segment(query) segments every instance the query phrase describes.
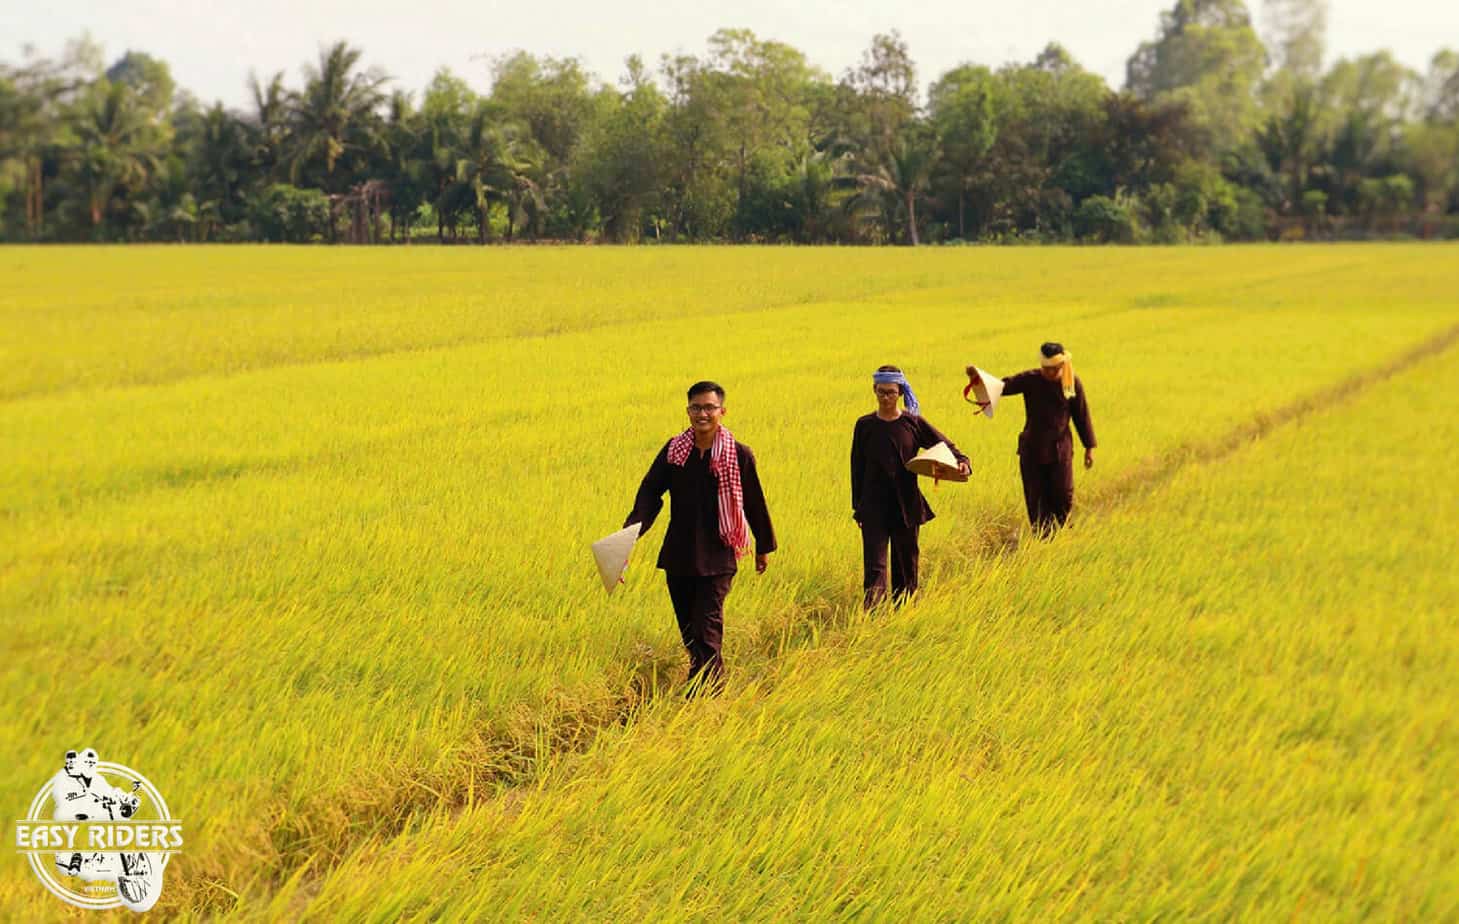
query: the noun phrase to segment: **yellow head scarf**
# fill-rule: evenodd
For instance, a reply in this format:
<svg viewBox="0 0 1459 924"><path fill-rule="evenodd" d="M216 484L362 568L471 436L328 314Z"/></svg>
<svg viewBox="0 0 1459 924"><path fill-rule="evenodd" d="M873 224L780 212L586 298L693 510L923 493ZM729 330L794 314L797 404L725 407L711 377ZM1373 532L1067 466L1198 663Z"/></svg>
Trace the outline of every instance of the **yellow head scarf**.
<svg viewBox="0 0 1459 924"><path fill-rule="evenodd" d="M1040 353L1041 365L1045 368L1060 367L1060 377L1064 395L1068 399L1074 398L1076 393L1074 383L1074 373L1072 365L1072 354L1066 350L1053 356L1044 356Z"/></svg>

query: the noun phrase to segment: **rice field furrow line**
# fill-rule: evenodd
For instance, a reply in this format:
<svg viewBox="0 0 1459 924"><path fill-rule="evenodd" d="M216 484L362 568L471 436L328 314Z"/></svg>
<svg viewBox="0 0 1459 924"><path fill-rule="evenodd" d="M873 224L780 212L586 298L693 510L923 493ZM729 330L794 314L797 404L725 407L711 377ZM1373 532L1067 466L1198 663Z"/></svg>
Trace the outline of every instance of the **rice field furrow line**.
<svg viewBox="0 0 1459 924"><path fill-rule="evenodd" d="M1351 399L1368 388L1393 377L1426 357L1446 351L1459 341L1459 325L1454 325L1439 332L1378 367L1352 374L1331 387L1305 396L1273 410L1256 414L1251 420L1212 440L1188 444L1159 459L1147 461L1122 474L1114 483L1097 494L1085 506L1097 511L1122 503L1130 497L1168 479L1184 466L1219 461L1281 426L1296 422L1325 406Z"/></svg>

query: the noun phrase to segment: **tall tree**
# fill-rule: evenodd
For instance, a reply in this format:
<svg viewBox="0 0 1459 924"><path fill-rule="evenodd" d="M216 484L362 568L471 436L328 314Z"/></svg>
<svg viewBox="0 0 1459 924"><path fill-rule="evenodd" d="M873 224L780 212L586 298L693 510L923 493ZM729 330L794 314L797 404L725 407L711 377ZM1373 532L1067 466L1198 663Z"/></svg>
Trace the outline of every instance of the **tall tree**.
<svg viewBox="0 0 1459 924"><path fill-rule="evenodd" d="M647 220L658 203L664 158L663 123L668 102L649 77L638 56L628 58L624 83L626 92L619 94L607 89L600 92L604 109L590 142L592 170L587 180L601 217L604 233L610 241L633 242L639 239Z"/></svg>
<svg viewBox="0 0 1459 924"><path fill-rule="evenodd" d="M500 203L506 208L508 241L512 239L517 226L540 214L543 204L540 185L534 173L542 161L542 152L531 139L526 127L506 120L498 107L484 102L477 107L463 141L457 171L457 181L469 186L476 210L479 242L485 243L489 235L489 220L492 203Z"/></svg>
<svg viewBox="0 0 1459 924"><path fill-rule="evenodd" d="M76 174L84 191L86 212L93 238L103 235L103 221L115 197L124 198L143 187L150 175L159 165L169 139L166 127L156 124L142 99L128 85L101 78L92 85L77 106L73 126L77 141Z"/></svg>
<svg viewBox="0 0 1459 924"><path fill-rule="evenodd" d="M245 193L253 163L253 151L248 125L217 102L206 111L188 137L180 137L179 141L187 147L187 175L189 190L197 204L197 216L205 221L215 213L223 222L236 222L243 217Z"/></svg>
<svg viewBox="0 0 1459 924"><path fill-rule="evenodd" d="M750 30L720 30L710 38L712 78L700 87L713 90L715 115L734 126L728 134L735 141L729 152L736 176L738 233L743 236L751 224L746 213L752 165L764 158L774 172L783 173L805 149L809 111L806 105L806 87L816 76L799 51L777 42L758 39Z"/></svg>
<svg viewBox="0 0 1459 924"><path fill-rule="evenodd" d="M1127 62L1126 89L1145 101L1174 99L1187 103L1194 122L1206 129L1210 146L1217 149L1246 136L1257 121L1255 92L1265 68L1265 51L1251 23L1250 15L1242 0L1177 0L1171 9L1161 14L1157 38L1143 43Z"/></svg>
<svg viewBox="0 0 1459 924"><path fill-rule="evenodd" d="M1419 78L1386 51L1337 62L1324 78L1322 85L1323 98L1332 127L1330 148L1328 152L1329 200L1335 211L1358 212L1361 185L1364 178L1389 175L1398 172L1397 156L1402 140L1404 123L1412 116ZM1380 199L1387 202L1386 193Z"/></svg>
<svg viewBox="0 0 1459 924"><path fill-rule="evenodd" d="M555 163L562 164L570 160L582 138L592 113L591 81L577 58L536 57L521 51L498 59L493 67L491 99L511 121L525 124L532 138Z"/></svg>
<svg viewBox="0 0 1459 924"><path fill-rule="evenodd" d="M1259 142L1273 171L1287 177L1282 210L1290 215L1300 208L1310 169L1321 150L1324 142L1324 120L1318 89L1311 85L1299 85L1290 95L1282 110L1270 114L1258 135Z"/></svg>
<svg viewBox="0 0 1459 924"><path fill-rule="evenodd" d="M321 50L317 64L306 67L304 89L291 100L290 110L292 151L289 159L291 179L296 185L305 177L329 192L339 192L348 187L354 178L335 170L341 159L350 153L367 154L371 148L383 145L383 124L377 113L386 98L382 89L388 78L377 70L361 71L358 65L363 52L342 41Z"/></svg>
<svg viewBox="0 0 1459 924"><path fill-rule="evenodd" d="M905 125L912 121L918 110L916 68L906 43L898 31L894 30L889 33L875 35L858 66L849 72L846 81L859 97L865 122L861 133L869 144L889 145Z"/></svg>
<svg viewBox="0 0 1459 924"><path fill-rule="evenodd" d="M1451 49L1442 49L1432 57L1429 72L1424 79L1421 102L1424 117L1432 122L1449 123L1459 122L1459 52Z"/></svg>
<svg viewBox="0 0 1459 924"><path fill-rule="evenodd" d="M576 58L535 57L522 51L497 60L494 66L491 98L509 122L527 127L518 150L529 153L530 168L525 176L531 184L517 186L514 195L532 233L568 233L579 222L575 194L580 188L575 172L583 140L589 132L596 112L593 100L592 79Z"/></svg>
<svg viewBox="0 0 1459 924"><path fill-rule="evenodd" d="M895 237L900 226L904 242L914 246L920 243L917 204L924 199L941 153L931 130L925 126L912 126L899 133L889 144L870 149L871 157L861 159L856 179L861 186L863 200L879 206L888 230Z"/></svg>
<svg viewBox="0 0 1459 924"><path fill-rule="evenodd" d="M445 228L450 227L454 236L457 214L474 201L474 194L468 197L468 190L458 182L458 163L464 150L471 117L480 105L477 97L465 82L448 69L441 69L436 73L427 89L422 103L418 152L420 179L436 216L438 241L445 242Z"/></svg>
<svg viewBox="0 0 1459 924"><path fill-rule="evenodd" d="M988 157L989 170L980 178L971 198L977 204L978 222L997 233L1034 232L1042 237L1067 235L1075 201L1103 188L1090 141L1099 137L1109 90L1101 77L1084 70L1060 46L1050 45L1031 63L1005 66L996 73L995 107L997 135Z"/></svg>
<svg viewBox="0 0 1459 924"><path fill-rule="evenodd" d="M997 135L995 107L995 80L986 68L963 65L943 75L929 91L929 114L943 151L942 163L956 190L958 231L959 238L966 238L966 200L980 171L986 169L985 159Z"/></svg>
<svg viewBox="0 0 1459 924"><path fill-rule="evenodd" d="M736 146L734 126L719 110L718 78L711 63L688 54L664 58L660 67L669 91L662 127L665 156L662 205L670 233L701 240L716 239L729 234L739 206L740 189L730 153Z"/></svg>
<svg viewBox="0 0 1459 924"><path fill-rule="evenodd" d="M1263 0L1263 18L1266 35L1266 44L1276 70L1297 81L1311 83L1319 79L1322 73L1329 8L1329 0Z"/></svg>
<svg viewBox="0 0 1459 924"><path fill-rule="evenodd" d="M398 90L391 94L387 107L385 138L388 155L381 177L390 190L389 210L390 224L390 240L395 241L401 228L405 228L407 243L410 239L410 229L421 206L426 200L428 191L421 148L424 125L420 113L412 107L410 93Z"/></svg>
<svg viewBox="0 0 1459 924"><path fill-rule="evenodd" d="M75 139L71 132L74 107L102 72L101 49L87 37L68 42L59 59L43 58L27 48L24 63L14 68L0 64L0 162L13 161L24 200L24 223L26 235L33 240L46 234L47 182L60 177L68 157L74 153Z"/></svg>
<svg viewBox="0 0 1459 924"><path fill-rule="evenodd" d="M289 93L285 86L282 72L277 72L265 83L261 83L256 75L250 75L248 85L253 109L249 116L253 135L253 155L259 184L282 177L280 172L284 163L289 124L291 102Z"/></svg>
<svg viewBox="0 0 1459 924"><path fill-rule="evenodd" d="M1430 213L1444 213L1459 204L1456 200L1459 195L1459 127L1431 122L1424 122L1407 125L1404 141L1407 166L1417 181L1421 205Z"/></svg>
<svg viewBox="0 0 1459 924"><path fill-rule="evenodd" d="M162 119L172 107L175 85L167 64L145 53L129 50L106 70L105 75L109 81L127 86L132 92L134 103L151 117Z"/></svg>

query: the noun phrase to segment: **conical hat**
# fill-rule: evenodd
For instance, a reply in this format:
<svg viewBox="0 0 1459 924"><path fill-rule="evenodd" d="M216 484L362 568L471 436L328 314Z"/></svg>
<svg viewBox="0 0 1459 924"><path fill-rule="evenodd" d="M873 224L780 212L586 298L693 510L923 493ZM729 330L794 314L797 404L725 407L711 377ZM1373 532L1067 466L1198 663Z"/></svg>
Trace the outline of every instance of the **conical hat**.
<svg viewBox="0 0 1459 924"><path fill-rule="evenodd" d="M641 531L641 524L635 523L592 544L592 551L606 591L611 593L621 580L626 570L633 547Z"/></svg>
<svg viewBox="0 0 1459 924"><path fill-rule="evenodd" d="M980 407L980 412L989 418L993 417L994 411L1003 391L1004 385L1001 378L974 366L970 368L977 374L972 376L972 386L974 394Z"/></svg>
<svg viewBox="0 0 1459 924"><path fill-rule="evenodd" d="M957 460L945 442L940 442L932 447L921 449L915 457L906 463L907 469L921 476L932 477L939 481L944 480L958 482L967 482L968 476L962 473Z"/></svg>

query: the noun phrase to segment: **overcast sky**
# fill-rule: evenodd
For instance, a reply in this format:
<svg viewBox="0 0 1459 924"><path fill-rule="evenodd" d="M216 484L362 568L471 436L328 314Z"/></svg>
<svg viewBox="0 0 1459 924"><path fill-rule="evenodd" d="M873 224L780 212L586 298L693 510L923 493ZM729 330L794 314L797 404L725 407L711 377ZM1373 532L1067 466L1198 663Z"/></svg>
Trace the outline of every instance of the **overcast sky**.
<svg viewBox="0 0 1459 924"><path fill-rule="evenodd" d="M287 83L297 86L302 62L316 59L319 46L342 38L363 49L365 62L382 67L402 87L419 92L438 68L448 66L480 90L487 89L489 60L518 48L540 55L577 56L599 79L618 81L626 55L639 52L652 67L663 53L704 53L707 36L720 27L742 27L801 49L812 63L836 77L856 63L874 33L898 28L907 42L923 85L964 60L992 66L1031 59L1050 39L1062 43L1087 68L1101 74L1114 88L1123 84L1124 62L1139 42L1153 36L1159 12L1174 0L975 0L918 0L905 4L819 0L745 0L732 4L630 0L467 0L236 0L227 4L190 0L48 0L0 0L0 61L17 62L27 42L47 54L58 52L67 39L88 31L102 45L109 60L132 48L166 60L178 85L208 102L218 99L233 107L245 105L247 74L285 71ZM1459 48L1459 0L1330 0L1328 60L1388 48L1408 65L1425 71L1433 52L1444 46ZM1260 0L1248 0L1260 28Z"/></svg>

